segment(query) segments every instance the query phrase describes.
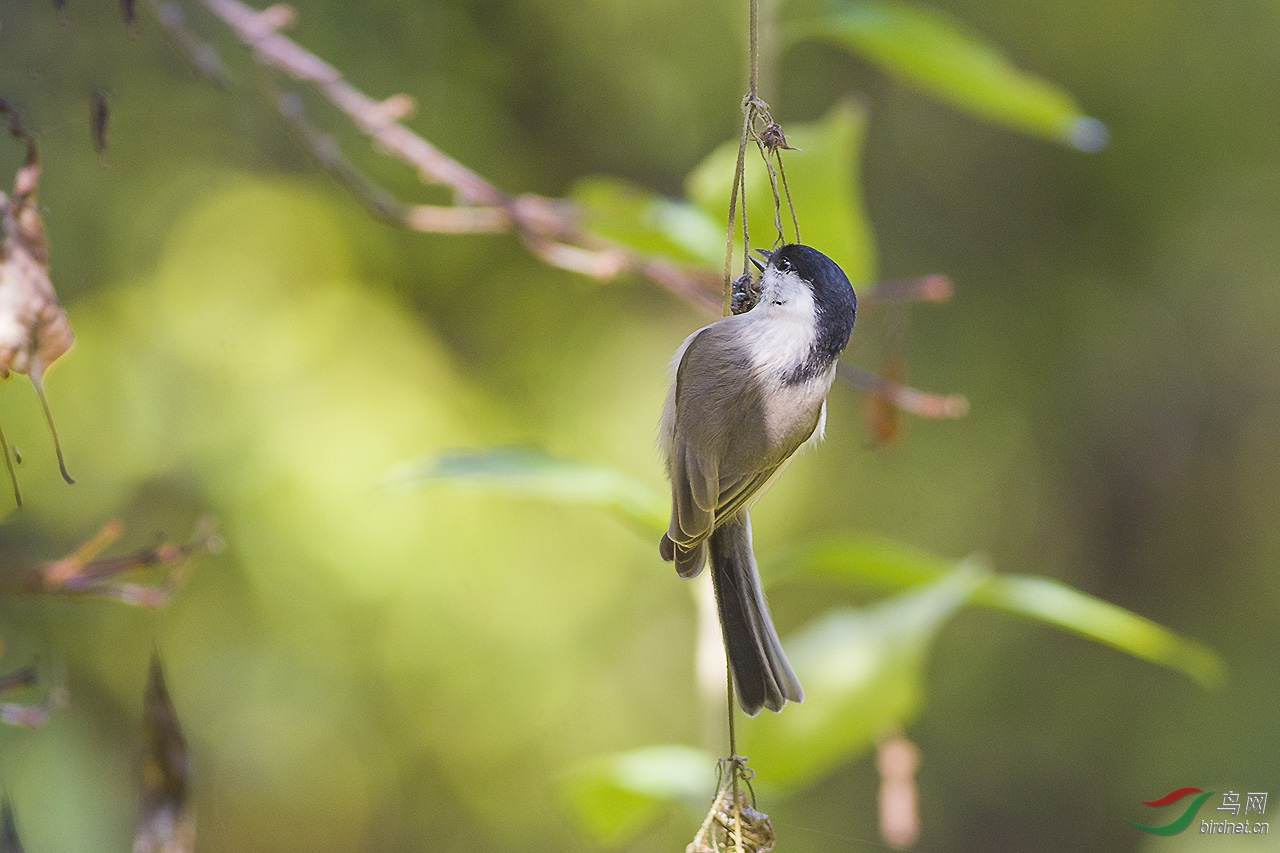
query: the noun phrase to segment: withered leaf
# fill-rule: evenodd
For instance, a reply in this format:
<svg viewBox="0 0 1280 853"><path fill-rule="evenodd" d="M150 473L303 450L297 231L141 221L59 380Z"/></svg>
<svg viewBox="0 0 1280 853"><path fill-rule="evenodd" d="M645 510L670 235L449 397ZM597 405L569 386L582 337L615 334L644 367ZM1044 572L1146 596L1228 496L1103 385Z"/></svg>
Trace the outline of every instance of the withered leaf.
<svg viewBox="0 0 1280 853"><path fill-rule="evenodd" d="M16 174L12 196L0 192L0 378L7 378L11 371L28 375L40 399L55 445L62 475L67 482L73 482L68 473L43 387L43 376L48 367L70 348L74 339L66 314L58 302L49 276L47 239L36 198L41 169L35 140L22 126L16 113L10 105L0 99L0 113L10 115L10 133L27 145L27 157Z"/></svg>
<svg viewBox="0 0 1280 853"><path fill-rule="evenodd" d="M62 679L55 677L55 682L43 700L37 704L24 704L12 702L0 702L0 724L29 728L37 728L46 724L56 709L66 706L68 699L67 692ZM11 691L34 687L38 682L37 669L33 664L0 676L0 695Z"/></svg>
<svg viewBox="0 0 1280 853"><path fill-rule="evenodd" d="M904 427L901 409L882 397L871 395L865 395L862 400L863 415L872 437L872 441L875 446L886 446L897 442L903 434ZM888 352L882 359L879 374L883 379L896 384L904 383L906 374L904 361L897 352Z"/></svg>
<svg viewBox="0 0 1280 853"><path fill-rule="evenodd" d="M0 853L25 853L19 837L9 796L7 793L0 795Z"/></svg>
<svg viewBox="0 0 1280 853"><path fill-rule="evenodd" d="M109 105L105 93L100 90L94 90L91 101L91 128L94 151L101 156L105 154L107 147L107 133L110 116ZM131 23L132 19L128 17L127 22Z"/></svg>
<svg viewBox="0 0 1280 853"><path fill-rule="evenodd" d="M33 686L37 679L35 666L29 665L13 672L0 675L0 694L21 688Z"/></svg>
<svg viewBox="0 0 1280 853"><path fill-rule="evenodd" d="M189 767L187 746L176 711L169 696L159 655L153 652L144 700L143 718L145 751L142 768L142 799L138 829L133 849L135 853L193 853L195 846L195 817L189 794Z"/></svg>

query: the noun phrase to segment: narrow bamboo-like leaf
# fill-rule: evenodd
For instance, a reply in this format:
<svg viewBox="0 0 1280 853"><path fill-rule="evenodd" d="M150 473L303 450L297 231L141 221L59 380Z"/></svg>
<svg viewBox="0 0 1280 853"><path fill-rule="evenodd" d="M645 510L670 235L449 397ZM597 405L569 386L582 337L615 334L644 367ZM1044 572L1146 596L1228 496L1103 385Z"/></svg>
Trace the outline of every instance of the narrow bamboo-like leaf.
<svg viewBox="0 0 1280 853"><path fill-rule="evenodd" d="M800 150L782 152L786 177L796 208L803 241L820 249L840 265L854 285L874 279L875 257L874 241L870 223L863 211L856 171L861 153L865 129L865 114L856 105L847 102L838 104L818 122L784 125L789 143ZM736 164L738 141L724 143L704 159L686 179L687 195L720 226L717 267L723 263L723 230ZM751 246L767 248L775 241L774 206L769 180L759 151L753 143L748 145L745 174ZM794 238L790 215L783 201L782 222L789 241ZM741 226L739 220L736 242L736 265L741 264Z"/></svg>
<svg viewBox="0 0 1280 853"><path fill-rule="evenodd" d="M889 0L869 0L853 4L837 14L804 20L787 30L790 41L814 39L830 42L853 52L933 96L990 121L1087 151L1097 151L1107 143L1108 134L1104 124L1084 114L1072 96L1056 85L1017 69L992 45L945 13Z"/></svg>
<svg viewBox="0 0 1280 853"><path fill-rule="evenodd" d="M723 262L724 226L690 203L665 198L633 184L610 177L591 177L579 181L570 194L578 204L582 228L614 240L642 252L668 257L675 261L700 263L717 269Z"/></svg>
<svg viewBox="0 0 1280 853"><path fill-rule="evenodd" d="M764 781L783 787L806 782L869 749L883 734L916 718L924 696L923 670L938 630L990 577L977 567L961 565L933 583L864 609L839 608L784 640L788 656L805 690L806 700L777 714L765 713L743 729L744 751Z"/></svg>
<svg viewBox="0 0 1280 853"><path fill-rule="evenodd" d="M168 693L160 658L153 652L144 699L143 717L145 753L143 758L142 795L138 830L135 838L134 853L193 853L195 846L195 813L190 799L188 751L176 711Z"/></svg>
<svg viewBox="0 0 1280 853"><path fill-rule="evenodd" d="M658 818L667 807L676 802L685 802L698 807L714 793L716 758L708 753L681 745L663 745L593 758L569 773L561 786L566 808L574 821L586 834L602 844L619 845L630 841Z"/></svg>
<svg viewBox="0 0 1280 853"><path fill-rule="evenodd" d="M975 602L1031 617L1070 630L1138 657L1185 673L1207 687L1217 687L1225 678L1224 664L1219 656L1209 648L1176 634L1147 618L1048 578L1019 575L1007 575L998 577L975 597Z"/></svg>
<svg viewBox="0 0 1280 853"><path fill-rule="evenodd" d="M1075 632L1140 658L1184 673L1209 688L1221 682L1225 668L1219 656L1208 648L1135 613L1048 578L1027 575L997 574L974 595L971 602L1029 617ZM901 589L936 580L948 571L949 562L939 557L877 537L842 537L821 541L777 562L779 570L770 572L772 580L795 575L816 576L878 588Z"/></svg>
<svg viewBox="0 0 1280 853"><path fill-rule="evenodd" d="M653 489L631 476L616 470L561 458L537 450L517 448L497 448L484 450L449 452L408 466L388 476L388 485L407 485L438 481L457 482L508 494L607 509L647 533L659 533L666 529L668 508L662 496Z"/></svg>
<svg viewBox="0 0 1280 853"><path fill-rule="evenodd" d="M859 585L881 589L899 590L936 580L950 570L954 563L922 550L890 539L868 535L846 535L822 539L794 550L770 562L768 577L772 583L795 575L830 578L841 582L856 581Z"/></svg>

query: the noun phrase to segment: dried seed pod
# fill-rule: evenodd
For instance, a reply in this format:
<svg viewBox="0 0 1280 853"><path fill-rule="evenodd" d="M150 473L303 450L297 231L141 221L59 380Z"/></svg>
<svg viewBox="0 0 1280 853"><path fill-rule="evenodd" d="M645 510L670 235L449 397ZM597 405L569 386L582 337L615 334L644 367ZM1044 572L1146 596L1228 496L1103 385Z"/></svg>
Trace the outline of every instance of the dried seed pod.
<svg viewBox="0 0 1280 853"><path fill-rule="evenodd" d="M745 273L732 284L730 308L731 313L735 315L745 313L755 307L759 300L761 290L760 283L752 278L749 273Z"/></svg>
<svg viewBox="0 0 1280 853"><path fill-rule="evenodd" d="M723 759L721 765L721 781L711 808L693 840L686 848L685 853L768 853L776 843L776 836L768 815L756 810L749 795L751 771L745 767L746 758L736 756L731 759Z"/></svg>
<svg viewBox="0 0 1280 853"><path fill-rule="evenodd" d="M780 125L770 119L759 135L760 141L771 154L779 150L797 150L790 146Z"/></svg>

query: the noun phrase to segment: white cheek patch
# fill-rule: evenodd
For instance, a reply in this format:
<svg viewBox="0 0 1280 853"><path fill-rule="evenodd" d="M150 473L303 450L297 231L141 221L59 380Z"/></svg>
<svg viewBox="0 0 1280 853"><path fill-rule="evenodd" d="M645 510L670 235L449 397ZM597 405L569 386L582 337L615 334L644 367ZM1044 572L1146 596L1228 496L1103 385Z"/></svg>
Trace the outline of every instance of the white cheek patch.
<svg viewBox="0 0 1280 853"><path fill-rule="evenodd" d="M761 300L755 309L742 316L747 319L743 333L743 339L758 375L775 377L792 371L807 359L817 337L816 308L810 287L794 273L782 272L770 266L763 275Z"/></svg>

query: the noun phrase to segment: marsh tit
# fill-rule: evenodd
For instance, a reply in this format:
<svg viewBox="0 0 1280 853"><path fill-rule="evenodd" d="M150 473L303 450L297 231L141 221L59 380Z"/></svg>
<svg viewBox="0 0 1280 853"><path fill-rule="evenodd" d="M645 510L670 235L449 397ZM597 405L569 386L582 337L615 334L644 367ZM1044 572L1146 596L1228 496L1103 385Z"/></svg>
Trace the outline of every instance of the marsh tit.
<svg viewBox="0 0 1280 853"><path fill-rule="evenodd" d="M832 260L811 247L790 243L773 252L756 250L768 263L752 260L762 273L759 300L752 310L720 320L691 334L673 356L674 378L663 412L660 436L672 489L672 515L668 532L661 538L660 553L685 579L698 575L709 556L726 651L740 705L752 717L764 706L778 712L787 700L803 701L803 691L783 651L766 604L752 548L749 508L782 471L799 448L823 437L826 412L826 398L855 322L856 298L848 278Z"/></svg>

